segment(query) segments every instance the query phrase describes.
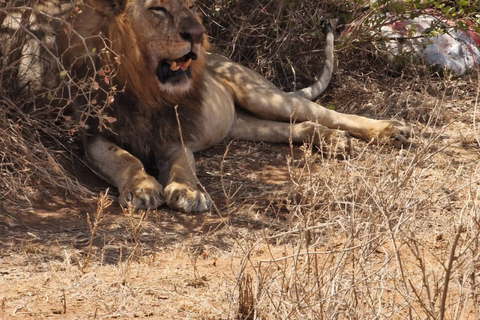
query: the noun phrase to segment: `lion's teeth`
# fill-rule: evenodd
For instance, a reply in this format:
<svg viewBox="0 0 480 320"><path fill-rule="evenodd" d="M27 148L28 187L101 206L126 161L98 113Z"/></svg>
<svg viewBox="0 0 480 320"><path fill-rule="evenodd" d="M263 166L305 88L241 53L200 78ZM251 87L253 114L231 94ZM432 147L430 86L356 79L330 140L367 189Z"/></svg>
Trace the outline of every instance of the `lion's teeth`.
<svg viewBox="0 0 480 320"><path fill-rule="evenodd" d="M179 68L179 66L178 66L176 61L172 61L170 69L173 71L177 71Z"/></svg>
<svg viewBox="0 0 480 320"><path fill-rule="evenodd" d="M185 71L189 66L192 62L192 59L190 59L188 60L181 65L182 70L184 70Z"/></svg>

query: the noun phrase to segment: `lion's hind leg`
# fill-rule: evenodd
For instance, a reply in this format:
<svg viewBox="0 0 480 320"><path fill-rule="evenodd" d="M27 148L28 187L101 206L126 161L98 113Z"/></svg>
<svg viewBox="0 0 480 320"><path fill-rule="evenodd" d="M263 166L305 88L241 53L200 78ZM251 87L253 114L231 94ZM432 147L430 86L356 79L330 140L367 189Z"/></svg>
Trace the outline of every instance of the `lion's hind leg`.
<svg viewBox="0 0 480 320"><path fill-rule="evenodd" d="M292 142L296 143L311 142L323 152L336 155L343 155L349 152L350 148L350 137L348 133L341 130L331 129L311 121L306 121L298 123L290 123L261 119L238 110L237 117L231 131L229 133L230 138L237 138L241 140L277 143L285 143Z"/></svg>
<svg viewBox="0 0 480 320"><path fill-rule="evenodd" d="M255 87L248 91L246 90L239 91L241 94L236 93L237 101L238 105L259 117L264 119L286 121L293 118L297 121L312 121L331 129L337 129L345 131L354 136L368 141L385 142L389 142L397 147L401 147L407 144L408 139L411 135L411 126L402 121L392 120L378 120L356 115L337 112L305 99L270 88Z"/></svg>
<svg viewBox="0 0 480 320"><path fill-rule="evenodd" d="M380 142L387 141L398 147L405 145L411 134L411 127L402 121L390 120L377 120L356 115L340 113L293 94L289 94L279 90L270 82L257 73L231 61L212 55L207 65L213 73L233 94L236 106L262 119L288 122L291 118L299 122L312 121L331 129L337 129L345 131L354 136L369 141L375 141Z"/></svg>

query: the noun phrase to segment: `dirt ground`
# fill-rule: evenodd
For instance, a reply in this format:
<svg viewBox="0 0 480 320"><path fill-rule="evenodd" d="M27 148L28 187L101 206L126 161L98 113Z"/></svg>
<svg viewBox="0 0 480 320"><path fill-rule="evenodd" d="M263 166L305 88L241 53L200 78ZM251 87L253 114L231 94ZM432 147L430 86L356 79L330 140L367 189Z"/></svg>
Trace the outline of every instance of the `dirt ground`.
<svg viewBox="0 0 480 320"><path fill-rule="evenodd" d="M332 159L310 151L308 147L227 141L197 155L198 177L214 201L216 208L212 212L194 215L177 213L165 208L147 212L132 212L101 196L83 202L69 199L60 193L32 204L31 208L12 208L0 217L0 319L9 319L292 319L440 319L442 312L445 319L479 319L480 292L479 229L480 141L477 75L473 74L457 79L432 78L428 80L346 72L340 65L329 88L319 102L342 111L379 117L403 118L413 124L415 133L406 151L354 140L354 149L347 159ZM109 187L85 170L79 170L79 179L90 184L97 195Z"/></svg>

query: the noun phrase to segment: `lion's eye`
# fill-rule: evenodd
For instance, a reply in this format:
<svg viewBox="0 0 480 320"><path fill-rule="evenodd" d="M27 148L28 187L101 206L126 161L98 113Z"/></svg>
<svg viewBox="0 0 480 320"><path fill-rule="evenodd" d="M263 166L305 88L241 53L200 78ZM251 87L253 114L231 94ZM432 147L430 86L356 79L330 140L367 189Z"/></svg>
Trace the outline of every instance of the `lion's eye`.
<svg viewBox="0 0 480 320"><path fill-rule="evenodd" d="M158 15L167 15L168 13L167 9L163 7L153 7L149 8L149 10L150 11L155 14Z"/></svg>
<svg viewBox="0 0 480 320"><path fill-rule="evenodd" d="M196 9L194 5L193 5L188 8L191 10L194 14L196 10Z"/></svg>

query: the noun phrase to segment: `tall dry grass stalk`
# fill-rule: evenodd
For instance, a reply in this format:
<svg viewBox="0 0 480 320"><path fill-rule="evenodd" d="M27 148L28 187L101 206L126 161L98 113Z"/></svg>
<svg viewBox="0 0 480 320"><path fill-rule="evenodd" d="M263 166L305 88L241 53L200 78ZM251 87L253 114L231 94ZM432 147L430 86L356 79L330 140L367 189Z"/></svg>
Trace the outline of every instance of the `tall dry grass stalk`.
<svg viewBox="0 0 480 320"><path fill-rule="evenodd" d="M83 262L79 262L79 267L82 272L86 272L86 271L92 260L94 253L94 241L96 237L99 230L100 224L104 218L106 214L105 210L110 207L113 202L109 197L108 192L108 188L106 191L100 194L97 198L97 206L95 212L92 217L87 211L87 224L89 229L90 235L88 242L88 244L86 256Z"/></svg>

